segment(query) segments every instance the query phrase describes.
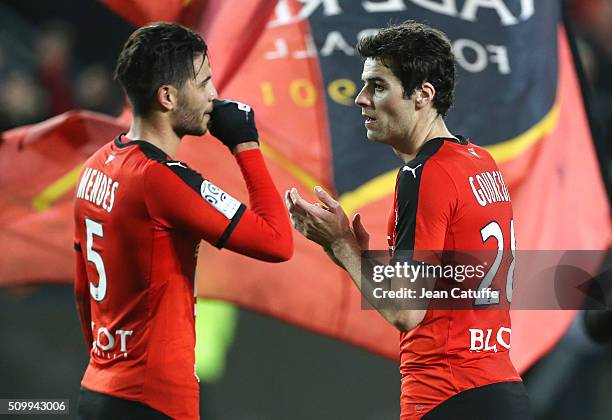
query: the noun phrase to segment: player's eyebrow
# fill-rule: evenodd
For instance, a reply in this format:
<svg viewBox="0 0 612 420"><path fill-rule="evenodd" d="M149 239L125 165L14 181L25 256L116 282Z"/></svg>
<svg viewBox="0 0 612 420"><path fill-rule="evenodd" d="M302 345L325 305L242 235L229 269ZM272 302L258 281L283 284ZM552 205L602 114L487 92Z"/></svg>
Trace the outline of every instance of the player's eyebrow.
<svg viewBox="0 0 612 420"><path fill-rule="evenodd" d="M369 83L375 82L379 83L386 84L386 81L379 77L374 76L370 77L362 78L360 79L365 83L371 82Z"/></svg>
<svg viewBox="0 0 612 420"><path fill-rule="evenodd" d="M211 81L212 76L210 75L204 79L200 84L200 86L202 86L206 85L206 84L210 79Z"/></svg>

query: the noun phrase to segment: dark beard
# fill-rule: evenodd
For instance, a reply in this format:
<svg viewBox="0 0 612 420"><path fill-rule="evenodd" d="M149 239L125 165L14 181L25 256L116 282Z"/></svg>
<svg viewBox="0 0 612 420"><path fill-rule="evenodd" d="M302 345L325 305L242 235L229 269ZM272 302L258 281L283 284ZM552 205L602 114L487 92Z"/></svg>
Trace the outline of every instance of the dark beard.
<svg viewBox="0 0 612 420"><path fill-rule="evenodd" d="M186 135L201 136L207 132L207 127L203 125L201 119L204 116L196 110L191 110L185 106L182 105L181 102L185 103L179 99L179 109L178 122L173 128L176 135L180 138Z"/></svg>
<svg viewBox="0 0 612 420"><path fill-rule="evenodd" d="M207 131L207 127L199 126L194 125L196 124L189 125L182 122L179 126L175 126L174 129L175 134L180 138L186 135L199 136L204 135Z"/></svg>

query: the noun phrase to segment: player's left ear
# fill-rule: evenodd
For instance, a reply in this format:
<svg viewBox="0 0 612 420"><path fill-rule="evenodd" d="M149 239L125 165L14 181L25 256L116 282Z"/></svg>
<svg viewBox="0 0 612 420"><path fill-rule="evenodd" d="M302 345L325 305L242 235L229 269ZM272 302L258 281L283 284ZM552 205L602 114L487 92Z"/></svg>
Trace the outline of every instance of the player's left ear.
<svg viewBox="0 0 612 420"><path fill-rule="evenodd" d="M157 91L156 98L162 110L167 111L171 110L176 109L178 100L178 91L175 86L167 84L159 87Z"/></svg>
<svg viewBox="0 0 612 420"><path fill-rule="evenodd" d="M432 103L436 92L435 88L432 84L428 82L424 82L421 87L416 89L415 103L418 110L419 109L423 108Z"/></svg>

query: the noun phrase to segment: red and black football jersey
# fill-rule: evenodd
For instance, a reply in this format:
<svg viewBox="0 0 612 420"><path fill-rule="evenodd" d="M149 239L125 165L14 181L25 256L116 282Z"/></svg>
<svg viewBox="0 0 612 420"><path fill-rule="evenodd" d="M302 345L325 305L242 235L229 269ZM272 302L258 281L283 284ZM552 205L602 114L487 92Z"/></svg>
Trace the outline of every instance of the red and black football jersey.
<svg viewBox="0 0 612 420"><path fill-rule="evenodd" d="M81 312L84 334L91 340L90 361L82 381L85 388L117 397L142 402L175 419L199 419L198 382L194 369L195 329L195 272L198 247L202 239L219 248L224 247L262 260L281 261L288 259L292 252L292 233L285 207L268 173L259 150L248 150L235 155L249 189L251 210L182 162L169 159L164 152L146 141L124 141L119 137L95 153L85 164L79 179L74 210L76 262L75 293L85 309Z"/></svg>
<svg viewBox="0 0 612 420"><path fill-rule="evenodd" d="M420 254L439 255L449 251L491 251L492 258L499 252L514 249L514 233L512 207L508 191L496 163L487 151L460 137L458 140L438 138L426 142L415 158L400 169L397 180L394 207L389 219L389 245L393 252L414 250L415 259ZM501 291L499 310L494 301L484 302L487 310L481 310L476 302L474 308L440 309L429 307L422 322L411 331L400 334L400 370L402 375L401 420L420 418L437 405L461 391L497 382L521 380L509 357L511 328L508 308L505 304L507 271L513 269L511 258L506 258L494 274L491 287ZM491 267L492 260L486 266Z"/></svg>

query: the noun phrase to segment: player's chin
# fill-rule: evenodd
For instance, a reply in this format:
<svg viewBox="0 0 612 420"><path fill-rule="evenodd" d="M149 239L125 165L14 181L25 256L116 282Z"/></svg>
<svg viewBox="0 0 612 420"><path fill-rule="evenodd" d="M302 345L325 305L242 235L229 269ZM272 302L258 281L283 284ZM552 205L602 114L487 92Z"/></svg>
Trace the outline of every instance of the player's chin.
<svg viewBox="0 0 612 420"><path fill-rule="evenodd" d="M200 125L202 126L198 126L190 127L190 128L187 132L188 135L195 136L201 136L207 133L208 129L207 125Z"/></svg>
<svg viewBox="0 0 612 420"><path fill-rule="evenodd" d="M368 129L366 135L369 142L374 142L378 143L382 142L381 136L377 133L373 131Z"/></svg>

